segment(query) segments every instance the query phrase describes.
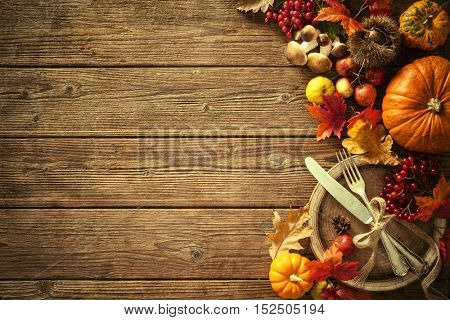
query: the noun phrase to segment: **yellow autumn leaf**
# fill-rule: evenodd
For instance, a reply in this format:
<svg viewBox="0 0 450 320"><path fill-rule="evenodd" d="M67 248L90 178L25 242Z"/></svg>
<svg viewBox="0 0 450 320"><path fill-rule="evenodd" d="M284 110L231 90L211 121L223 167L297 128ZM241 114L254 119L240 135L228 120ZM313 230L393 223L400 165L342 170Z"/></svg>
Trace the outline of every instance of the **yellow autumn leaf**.
<svg viewBox="0 0 450 320"><path fill-rule="evenodd" d="M253 12L257 12L259 10L263 11L261 12L266 12L269 6L269 5L273 5L274 1L275 0L238 0L237 3L237 9L241 11L247 11L245 12L252 10Z"/></svg>
<svg viewBox="0 0 450 320"><path fill-rule="evenodd" d="M287 221L283 221L277 211L274 211L273 225L276 231L267 235L271 242L271 246L269 249L270 256L274 259L280 254L292 250L299 250L303 249L298 240L312 236L313 229L305 224L309 220L308 207L306 206L297 210L289 210Z"/></svg>
<svg viewBox="0 0 450 320"><path fill-rule="evenodd" d="M386 131L383 125L379 124L374 130L371 128L372 124L370 122L360 119L354 125L348 132L349 138L345 139L342 144L351 154L363 154L362 160L372 164L376 164L380 163L388 165L398 165L398 156L393 152L391 150L393 144L393 140L390 135L386 135Z"/></svg>

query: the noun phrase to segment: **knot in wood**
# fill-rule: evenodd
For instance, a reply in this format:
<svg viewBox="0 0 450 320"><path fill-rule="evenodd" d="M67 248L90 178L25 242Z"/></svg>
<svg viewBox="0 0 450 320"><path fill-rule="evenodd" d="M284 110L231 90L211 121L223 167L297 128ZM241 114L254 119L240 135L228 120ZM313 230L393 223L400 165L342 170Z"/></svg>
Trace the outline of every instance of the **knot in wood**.
<svg viewBox="0 0 450 320"><path fill-rule="evenodd" d="M273 166L278 167L283 166L283 165L285 161L284 157L277 155L273 155L269 157L269 160L270 162Z"/></svg>
<svg viewBox="0 0 450 320"><path fill-rule="evenodd" d="M191 256L193 260L198 260L202 258L203 256L203 251L201 249L195 248L197 249L192 249L191 252Z"/></svg>

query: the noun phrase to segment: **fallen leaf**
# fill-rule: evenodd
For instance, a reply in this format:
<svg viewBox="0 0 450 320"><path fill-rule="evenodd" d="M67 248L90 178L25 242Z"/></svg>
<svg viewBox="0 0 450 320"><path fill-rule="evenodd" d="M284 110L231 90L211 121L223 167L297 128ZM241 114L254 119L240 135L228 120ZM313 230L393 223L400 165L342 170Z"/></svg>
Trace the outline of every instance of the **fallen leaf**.
<svg viewBox="0 0 450 320"><path fill-rule="evenodd" d="M399 164L397 155L393 152L391 150L393 143L392 136L387 135L383 125L377 125L372 131L370 122L360 119L353 126L348 132L349 138L345 139L341 144L352 154L363 154L362 160L363 160L371 164L376 164L381 163L387 165L395 165Z"/></svg>
<svg viewBox="0 0 450 320"><path fill-rule="evenodd" d="M346 105L345 101L343 97L337 93L335 93L332 95L323 97L324 103L324 107L317 105L312 105L306 106L309 111L314 118L321 122L318 127L317 132L317 141L328 138L333 134L340 138L341 134L346 122L345 117Z"/></svg>
<svg viewBox="0 0 450 320"><path fill-rule="evenodd" d="M299 242L300 239L310 237L313 232L313 229L305 224L309 220L308 207L306 206L297 210L289 210L287 221L283 221L277 211L274 211L273 225L276 231L267 235L271 242L271 246L269 249L270 256L274 259L279 254L293 250L299 250L303 249Z"/></svg>
<svg viewBox="0 0 450 320"><path fill-rule="evenodd" d="M337 284L335 288L331 287L326 289L322 292L322 298L325 300L373 300L369 292L353 289L348 287L341 284Z"/></svg>
<svg viewBox="0 0 450 320"><path fill-rule="evenodd" d="M252 10L250 11L256 12L260 10L263 12L266 12L269 6L274 4L274 0L238 0L237 5L237 9L240 11L244 11L246 12Z"/></svg>
<svg viewBox="0 0 450 320"><path fill-rule="evenodd" d="M322 8L318 13L314 21L317 22L323 21L336 22L340 22L342 26L346 31L347 35L351 35L357 31L365 29L362 23L350 17L350 10L343 4L335 0L324 0L331 7Z"/></svg>
<svg viewBox="0 0 450 320"><path fill-rule="evenodd" d="M343 255L333 243L328 250L324 253L323 262L317 261L311 261L306 263L306 265L309 269L311 279L317 281L323 281L330 277L339 280L345 281L350 280L357 276L358 272L359 262L343 262L342 259Z"/></svg>
<svg viewBox="0 0 450 320"><path fill-rule="evenodd" d="M447 228L444 233L442 237L439 240L440 249L442 257L443 263L445 265L447 265L450 259L450 228Z"/></svg>
<svg viewBox="0 0 450 320"><path fill-rule="evenodd" d="M336 245L332 244L328 250L324 253L324 263L332 267L341 263L342 263L343 254L338 248Z"/></svg>
<svg viewBox="0 0 450 320"><path fill-rule="evenodd" d="M309 270L311 279L319 282L325 280L330 276L331 272L331 266L322 262L315 260L306 263L306 265Z"/></svg>
<svg viewBox="0 0 450 320"><path fill-rule="evenodd" d="M381 15L390 16L392 12L392 8L391 7L393 0L376 0L371 4L370 3L369 8L370 16L379 15Z"/></svg>
<svg viewBox="0 0 450 320"><path fill-rule="evenodd" d="M381 121L382 117L382 111L380 110L374 110L373 105L368 107L361 112L357 113L355 116L351 117L348 121L348 130L350 130L354 125L357 121L361 119L371 123L371 129L375 129L377 124Z"/></svg>
<svg viewBox="0 0 450 320"><path fill-rule="evenodd" d="M343 281L347 281L352 279L356 277L358 274L359 262L344 262L336 265L332 268L330 276L335 279Z"/></svg>
<svg viewBox="0 0 450 320"><path fill-rule="evenodd" d="M449 197L450 193L450 187L447 182L444 176L442 174L440 178L433 190L433 197L415 197L416 203L419 209L419 213L415 215L415 218L420 220L426 222L433 216L444 219L450 219L450 201Z"/></svg>

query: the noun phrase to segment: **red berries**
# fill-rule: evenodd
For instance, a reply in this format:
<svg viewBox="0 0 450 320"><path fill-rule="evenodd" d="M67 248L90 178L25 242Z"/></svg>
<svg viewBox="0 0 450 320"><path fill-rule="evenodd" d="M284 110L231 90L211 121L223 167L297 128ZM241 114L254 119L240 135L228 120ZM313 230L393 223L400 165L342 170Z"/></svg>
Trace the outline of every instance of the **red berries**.
<svg viewBox="0 0 450 320"><path fill-rule="evenodd" d="M392 173L384 178L385 184L380 196L386 200L386 209L388 213L395 214L398 218L410 222L414 221L414 217L419 211L415 201L415 197L431 191L436 184L438 179L439 169L439 162L438 158L421 154L411 154L402 160L400 165L395 168Z"/></svg>
<svg viewBox="0 0 450 320"><path fill-rule="evenodd" d="M265 16L264 22L268 23L272 21L277 22L282 31L285 35L287 39L291 39L293 37L293 33L297 30L301 30L306 24L311 24L315 18L314 5L313 0L299 0L295 1L284 1L283 8L277 11L271 6L269 8Z"/></svg>

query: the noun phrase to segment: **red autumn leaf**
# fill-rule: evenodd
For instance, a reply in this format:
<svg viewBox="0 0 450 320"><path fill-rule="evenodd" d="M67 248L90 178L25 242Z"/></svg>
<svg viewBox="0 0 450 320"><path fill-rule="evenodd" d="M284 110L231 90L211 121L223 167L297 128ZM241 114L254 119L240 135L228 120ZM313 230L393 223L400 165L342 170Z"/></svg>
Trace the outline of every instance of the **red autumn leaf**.
<svg viewBox="0 0 450 320"><path fill-rule="evenodd" d="M356 122L360 119L364 120L371 123L372 127L372 129L375 129L377 124L381 121L382 117L382 111L380 110L373 110L373 105L368 107L361 112L352 117L348 120L348 130L350 130Z"/></svg>
<svg viewBox="0 0 450 320"><path fill-rule="evenodd" d="M371 4L370 3L369 8L370 16L379 15L381 15L390 16L392 12L392 8L391 7L393 0L376 0Z"/></svg>
<svg viewBox="0 0 450 320"><path fill-rule="evenodd" d="M343 253L333 244L324 254L323 262L317 261L313 261L307 262L306 266L309 268L310 272L311 279L317 281L323 281L330 277L340 280L345 281L353 279L358 273L357 271L359 264L358 262L342 262Z"/></svg>
<svg viewBox="0 0 450 320"><path fill-rule="evenodd" d="M337 93L335 93L332 95L323 97L324 103L324 108L318 105L306 106L310 112L313 117L321 122L317 130L317 141L330 137L334 133L339 139L341 136L341 132L344 127L346 122L345 117L346 105L345 101L343 97Z"/></svg>
<svg viewBox="0 0 450 320"><path fill-rule="evenodd" d="M343 285L339 284L334 288L328 288L322 292L322 297L326 300L373 300L369 292L353 289Z"/></svg>
<svg viewBox="0 0 450 320"><path fill-rule="evenodd" d="M444 176L442 175L433 190L433 197L415 197L415 199L419 209L419 213L415 215L415 218L425 222L429 220L433 216L444 219L450 219L450 201L449 197L450 191L450 187L447 182Z"/></svg>
<svg viewBox="0 0 450 320"><path fill-rule="evenodd" d="M336 278L334 279L345 281L350 280L357 276L358 272L359 262L344 262L334 266L331 271L331 277Z"/></svg>
<svg viewBox="0 0 450 320"><path fill-rule="evenodd" d="M343 4L335 0L324 0L331 7L322 8L314 20L316 22L322 21L337 22L341 22L342 27L346 30L347 35L351 35L357 31L365 29L362 23L350 17L350 10Z"/></svg>
<svg viewBox="0 0 450 320"><path fill-rule="evenodd" d="M442 257L443 264L446 265L447 265L450 260L450 228L447 228L444 233L442 237L439 240L440 249Z"/></svg>
<svg viewBox="0 0 450 320"><path fill-rule="evenodd" d="M318 282L326 280L330 275L331 271L331 267L328 265L319 261L313 260L315 261L310 261L306 263L307 268L309 269L310 273L311 280L318 281Z"/></svg>

